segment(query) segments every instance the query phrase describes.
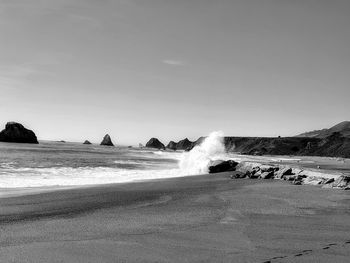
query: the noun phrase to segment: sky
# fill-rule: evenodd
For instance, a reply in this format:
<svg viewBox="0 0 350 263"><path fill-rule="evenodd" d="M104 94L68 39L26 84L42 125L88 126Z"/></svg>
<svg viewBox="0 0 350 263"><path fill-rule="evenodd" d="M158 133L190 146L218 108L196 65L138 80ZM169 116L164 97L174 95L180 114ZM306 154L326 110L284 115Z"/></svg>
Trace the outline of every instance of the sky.
<svg viewBox="0 0 350 263"><path fill-rule="evenodd" d="M0 0L0 127L4 126L7 121L16 121L35 131L40 140L56 140L100 142L107 132L116 144L133 144L144 143L151 137L158 137L165 143L187 137L193 140L214 130L222 130L226 135L239 136L292 136L306 131L328 127L345 120L350 120L350 0L134 0Z"/></svg>

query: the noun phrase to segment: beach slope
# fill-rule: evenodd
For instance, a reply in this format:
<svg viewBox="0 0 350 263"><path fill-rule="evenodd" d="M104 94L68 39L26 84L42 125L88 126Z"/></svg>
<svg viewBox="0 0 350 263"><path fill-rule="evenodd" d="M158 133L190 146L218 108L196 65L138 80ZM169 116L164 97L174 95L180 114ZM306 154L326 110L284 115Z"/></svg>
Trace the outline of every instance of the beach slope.
<svg viewBox="0 0 350 263"><path fill-rule="evenodd" d="M295 186L283 181L273 180L230 180L227 173L221 174L197 176L135 183L108 185L77 189L70 189L23 196L14 196L0 199L0 262L6 262L347 262L350 257L350 192L325 189L307 185Z"/></svg>

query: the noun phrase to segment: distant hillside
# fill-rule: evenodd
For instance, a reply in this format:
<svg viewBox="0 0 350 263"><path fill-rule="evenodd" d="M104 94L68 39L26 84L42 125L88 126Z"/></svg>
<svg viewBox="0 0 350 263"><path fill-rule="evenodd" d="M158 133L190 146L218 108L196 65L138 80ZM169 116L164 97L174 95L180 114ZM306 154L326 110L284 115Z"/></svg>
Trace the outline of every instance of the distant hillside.
<svg viewBox="0 0 350 263"><path fill-rule="evenodd" d="M350 137L350 121L344 121L328 129L317 130L309 132L306 132L296 136L297 137L306 137L321 138L325 138L331 135L335 132L337 132L341 134L342 136L346 137Z"/></svg>
<svg viewBox="0 0 350 263"><path fill-rule="evenodd" d="M228 152L233 152L250 155L284 155L307 156L320 156L337 157L350 158L350 137L345 137L338 132L335 132L326 138L294 137L280 137L276 138L258 137L224 137L224 141L225 147ZM202 142L206 137L201 137L190 146L187 150L190 150L194 147Z"/></svg>

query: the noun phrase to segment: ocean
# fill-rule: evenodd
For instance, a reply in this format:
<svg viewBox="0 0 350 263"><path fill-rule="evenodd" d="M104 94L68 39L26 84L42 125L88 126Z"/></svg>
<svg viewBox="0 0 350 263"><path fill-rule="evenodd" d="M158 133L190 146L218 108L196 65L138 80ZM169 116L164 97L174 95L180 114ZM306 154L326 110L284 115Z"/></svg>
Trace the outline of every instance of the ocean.
<svg viewBox="0 0 350 263"><path fill-rule="evenodd" d="M0 143L0 188L38 187L49 186L73 186L99 184L120 183L151 179L174 177L184 175L179 170L179 159L182 153L178 152L162 151L147 149L120 147L111 147L96 145L85 145L80 143L44 142L40 142L40 144L30 144Z"/></svg>
<svg viewBox="0 0 350 263"><path fill-rule="evenodd" d="M194 175L204 174L208 172L208 167L211 161L232 159L239 162L244 161L285 164L310 169L317 168L317 172L350 174L350 159L322 157L270 156L249 156L226 152L222 140L223 134L219 132L212 132L204 141L189 152L173 151L163 151L147 148L112 147L96 145L85 145L80 143L42 142L35 144L0 143L0 189L39 187L57 187L120 183Z"/></svg>

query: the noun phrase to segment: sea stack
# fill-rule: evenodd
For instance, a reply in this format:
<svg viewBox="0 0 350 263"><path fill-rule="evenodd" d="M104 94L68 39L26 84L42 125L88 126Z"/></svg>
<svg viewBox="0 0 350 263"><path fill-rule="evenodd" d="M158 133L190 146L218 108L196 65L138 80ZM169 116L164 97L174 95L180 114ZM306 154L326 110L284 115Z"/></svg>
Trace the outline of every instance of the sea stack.
<svg viewBox="0 0 350 263"><path fill-rule="evenodd" d="M177 143L173 141L170 141L168 145L167 144L166 148L176 151L174 150L177 150Z"/></svg>
<svg viewBox="0 0 350 263"><path fill-rule="evenodd" d="M114 144L113 144L111 139L109 135L107 134L106 134L103 139L100 145L109 146L114 146Z"/></svg>
<svg viewBox="0 0 350 263"><path fill-rule="evenodd" d="M189 138L186 138L182 140L177 143L177 150L186 150L190 148L192 144L192 142L187 139Z"/></svg>
<svg viewBox="0 0 350 263"><path fill-rule="evenodd" d="M165 148L164 144L160 142L157 138L152 138L147 142L146 147L151 148L161 149L165 149Z"/></svg>
<svg viewBox="0 0 350 263"><path fill-rule="evenodd" d="M83 144L90 145L92 143L90 141L86 140L85 140Z"/></svg>
<svg viewBox="0 0 350 263"><path fill-rule="evenodd" d="M23 143L27 143L38 144L38 141L36 136L34 132L31 130L26 129L22 124L14 122L8 122L5 127L5 129L0 132L0 141L2 142Z"/></svg>

